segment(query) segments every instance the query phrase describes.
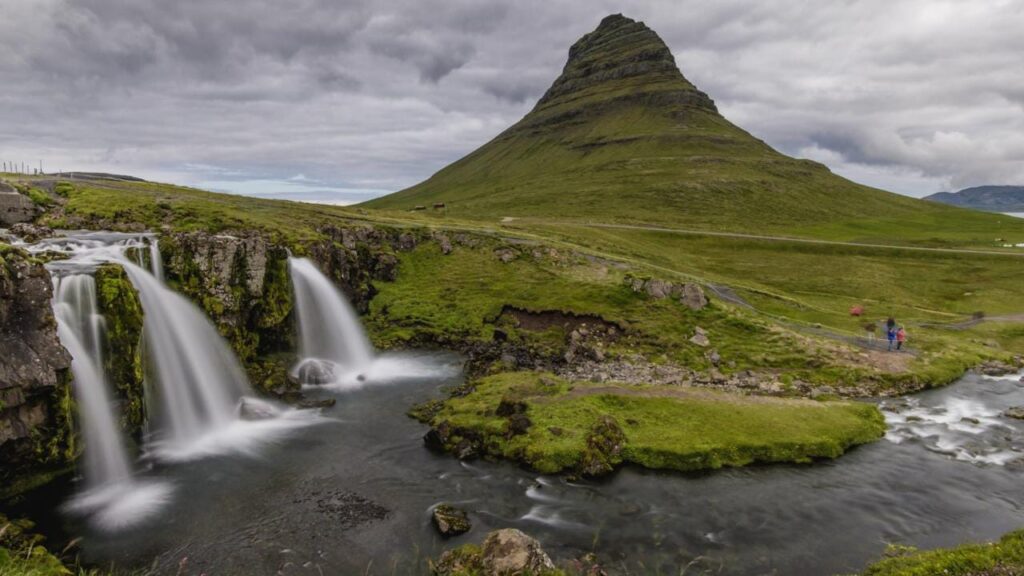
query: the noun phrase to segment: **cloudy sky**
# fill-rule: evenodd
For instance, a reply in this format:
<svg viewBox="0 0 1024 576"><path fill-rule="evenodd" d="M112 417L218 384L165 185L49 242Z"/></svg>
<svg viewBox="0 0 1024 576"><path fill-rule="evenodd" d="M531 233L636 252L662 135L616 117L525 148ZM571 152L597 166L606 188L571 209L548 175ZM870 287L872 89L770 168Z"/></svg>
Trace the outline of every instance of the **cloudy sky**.
<svg viewBox="0 0 1024 576"><path fill-rule="evenodd" d="M0 159L44 164L45 169L112 171L217 190L312 200L353 201L412 185L485 142L526 113L560 71L572 42L614 11L644 21L666 39L685 75L713 98L725 116L787 154L820 160L853 180L916 196L978 184L1024 184L1024 1L863 0L685 0L613 2L598 0L521 0L498 3L475 0L0 0Z"/></svg>

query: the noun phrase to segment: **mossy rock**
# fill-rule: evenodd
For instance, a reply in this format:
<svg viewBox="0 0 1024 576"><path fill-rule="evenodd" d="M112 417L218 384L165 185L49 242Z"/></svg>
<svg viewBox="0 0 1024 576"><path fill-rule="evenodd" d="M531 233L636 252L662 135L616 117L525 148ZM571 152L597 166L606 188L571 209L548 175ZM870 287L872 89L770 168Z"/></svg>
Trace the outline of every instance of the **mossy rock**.
<svg viewBox="0 0 1024 576"><path fill-rule="evenodd" d="M118 265L109 264L99 267L95 274L97 289L97 305L105 320L107 348L104 352L104 367L122 403L121 417L123 429L131 434L140 434L146 418L144 384L145 376L143 330L143 310L135 289L124 270Z"/></svg>

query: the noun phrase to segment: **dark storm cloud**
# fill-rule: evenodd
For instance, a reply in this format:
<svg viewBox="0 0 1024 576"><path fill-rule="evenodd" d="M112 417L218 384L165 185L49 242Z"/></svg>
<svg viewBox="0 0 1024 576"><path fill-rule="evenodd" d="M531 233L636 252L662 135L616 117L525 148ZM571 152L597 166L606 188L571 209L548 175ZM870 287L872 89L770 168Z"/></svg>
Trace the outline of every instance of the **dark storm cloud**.
<svg viewBox="0 0 1024 576"><path fill-rule="evenodd" d="M920 0L837 2L706 0L615 3L598 0L496 2L397 0L177 0L173 2L115 0L0 0L0 158L30 162L41 158L49 168L99 169L261 194L330 194L344 201L413 184L497 134L526 113L562 69L569 45L609 13L622 11L651 25L668 43L687 77L714 98L728 118L786 153L814 158L857 180L916 194L980 183L1024 183L1024 76L1018 72L1024 47L1024 4L1007 1Z"/></svg>

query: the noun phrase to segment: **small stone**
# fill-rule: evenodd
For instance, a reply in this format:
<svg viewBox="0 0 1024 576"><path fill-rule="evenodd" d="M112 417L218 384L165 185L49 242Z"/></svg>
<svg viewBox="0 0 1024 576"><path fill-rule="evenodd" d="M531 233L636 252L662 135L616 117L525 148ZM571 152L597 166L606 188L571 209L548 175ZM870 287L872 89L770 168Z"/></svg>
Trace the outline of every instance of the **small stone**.
<svg viewBox="0 0 1024 576"><path fill-rule="evenodd" d="M824 397L831 396L835 396L835 389L830 386L821 386L811 390L810 395L811 399L818 399Z"/></svg>
<svg viewBox="0 0 1024 576"><path fill-rule="evenodd" d="M466 512L448 504L440 504L432 511L432 520L439 533L445 537L450 537L459 535L468 532L471 528L471 523Z"/></svg>
<svg viewBox="0 0 1024 576"><path fill-rule="evenodd" d="M296 403L295 407L299 409L313 409L333 407L336 403L336 398L323 398L321 399L303 399Z"/></svg>
<svg viewBox="0 0 1024 576"><path fill-rule="evenodd" d="M1002 416L1009 418L1020 419L1024 419L1024 406L1015 406L1017 407L1012 407L1003 412Z"/></svg>
<svg viewBox="0 0 1024 576"><path fill-rule="evenodd" d="M521 435L526 433L532 425L532 421L525 414L517 413L508 418L508 435L511 436Z"/></svg>
<svg viewBox="0 0 1024 576"><path fill-rule="evenodd" d="M710 346L710 341L705 330L703 328L697 327L695 330L695 334L688 340L692 343L698 346L705 347Z"/></svg>

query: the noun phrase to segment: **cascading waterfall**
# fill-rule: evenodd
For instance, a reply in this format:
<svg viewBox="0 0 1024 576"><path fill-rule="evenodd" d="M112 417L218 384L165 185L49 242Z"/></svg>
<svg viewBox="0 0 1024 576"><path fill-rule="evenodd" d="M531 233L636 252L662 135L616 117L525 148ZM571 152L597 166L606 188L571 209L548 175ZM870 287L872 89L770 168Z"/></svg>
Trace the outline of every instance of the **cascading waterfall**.
<svg viewBox="0 0 1024 576"><path fill-rule="evenodd" d="M109 385L103 369L102 348L103 317L97 312L95 279L87 274L74 274L54 279L54 308L60 340L72 355L73 391L79 407L82 434L84 442L85 480L89 489L94 490L130 481L131 471L125 447L111 403Z"/></svg>
<svg viewBox="0 0 1024 576"><path fill-rule="evenodd" d="M152 237L149 243L151 266L151 271L153 275L158 281L163 282L164 280L164 276L162 258L159 249L158 241L156 237Z"/></svg>
<svg viewBox="0 0 1024 576"><path fill-rule="evenodd" d="M124 440L111 402L110 387L103 366L104 317L97 310L95 278L87 273L72 273L62 276L55 275L53 303L59 338L72 357L73 392L79 409L79 420L83 443L84 477L85 489L69 503L69 510L91 515L96 525L105 529L121 528L143 520L161 508L169 498L173 487L164 483L136 480L133 475Z"/></svg>
<svg viewBox="0 0 1024 576"><path fill-rule="evenodd" d="M339 290L317 268L309 259L292 257L288 259L295 297L295 308L298 316L300 361L292 372L305 384L323 384L339 382L347 375L356 375L357 380L363 378L362 372L369 368L374 360L374 352L354 311Z"/></svg>
<svg viewBox="0 0 1024 576"><path fill-rule="evenodd" d="M206 435L237 420L241 399L252 394L248 381L236 358L208 319L188 300L168 288L151 273L131 262L125 260L121 263L139 294L145 318L144 331L151 368L151 384L158 398L149 398L150 414L159 418L154 445L168 447L174 451L194 444Z"/></svg>

